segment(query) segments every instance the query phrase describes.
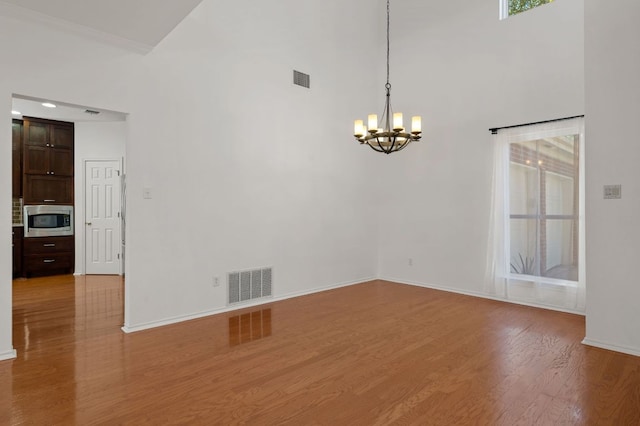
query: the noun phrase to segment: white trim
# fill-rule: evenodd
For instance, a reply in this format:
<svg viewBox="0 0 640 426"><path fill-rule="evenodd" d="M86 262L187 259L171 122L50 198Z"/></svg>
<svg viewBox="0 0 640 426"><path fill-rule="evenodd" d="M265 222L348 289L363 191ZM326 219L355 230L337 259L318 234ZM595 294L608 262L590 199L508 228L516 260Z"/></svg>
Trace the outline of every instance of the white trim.
<svg viewBox="0 0 640 426"><path fill-rule="evenodd" d="M0 353L0 361L8 360L17 358L17 353L15 349L2 353Z"/></svg>
<svg viewBox="0 0 640 426"><path fill-rule="evenodd" d="M187 315L173 317L162 320L149 322L131 326L125 324L121 329L126 333L131 333L182 322L222 313L268 304L275 302L331 290L376 280L375 276L352 281L340 283L323 287L319 287L308 290L289 293L279 296L259 299L241 304L235 304L230 307L227 306L220 308L201 312Z"/></svg>
<svg viewBox="0 0 640 426"><path fill-rule="evenodd" d="M632 348L598 341L593 339L585 338L582 342L582 344L603 349L627 354L640 357L640 348Z"/></svg>
<svg viewBox="0 0 640 426"><path fill-rule="evenodd" d="M144 55L150 52L155 46L150 45L94 29L86 26L62 19L58 18L27 8L13 4L4 3L0 1L0 15L47 26L66 33L85 37L130 51Z"/></svg>
<svg viewBox="0 0 640 426"><path fill-rule="evenodd" d="M550 305L546 305L520 301L507 299L480 292L468 291L450 287L424 283L397 279L388 277L381 277L380 280L388 281L401 284L409 285L426 288L469 296L524 306L561 312L583 316L585 316L585 313L577 310L573 310Z"/></svg>
<svg viewBox="0 0 640 426"><path fill-rule="evenodd" d="M509 10L508 5L508 0L499 0L499 20L503 20L509 17L508 10Z"/></svg>

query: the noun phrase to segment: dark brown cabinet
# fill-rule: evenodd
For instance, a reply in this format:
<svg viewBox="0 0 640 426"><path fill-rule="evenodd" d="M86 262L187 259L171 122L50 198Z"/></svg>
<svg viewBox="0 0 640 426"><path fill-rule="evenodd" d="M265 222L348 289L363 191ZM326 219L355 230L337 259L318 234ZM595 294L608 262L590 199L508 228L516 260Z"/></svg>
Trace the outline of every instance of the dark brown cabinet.
<svg viewBox="0 0 640 426"><path fill-rule="evenodd" d="M25 204L73 204L74 146L74 130L73 123L31 118L25 118L23 123L22 142L22 171L23 175L22 188Z"/></svg>
<svg viewBox="0 0 640 426"><path fill-rule="evenodd" d="M12 246L13 268L13 276L14 278L18 277L22 275L22 267L23 245L23 228L15 225L12 229Z"/></svg>
<svg viewBox="0 0 640 426"><path fill-rule="evenodd" d="M22 142L23 124L21 120L14 120L12 122L12 195L14 198L18 198L22 197Z"/></svg>
<svg viewBox="0 0 640 426"><path fill-rule="evenodd" d="M24 204L62 204L69 205L73 204L73 178L54 176L32 175L24 174Z"/></svg>
<svg viewBox="0 0 640 426"><path fill-rule="evenodd" d="M73 273L74 265L74 236L66 236L64 237L50 237L24 238L23 243L23 272L26 277L59 274Z"/></svg>

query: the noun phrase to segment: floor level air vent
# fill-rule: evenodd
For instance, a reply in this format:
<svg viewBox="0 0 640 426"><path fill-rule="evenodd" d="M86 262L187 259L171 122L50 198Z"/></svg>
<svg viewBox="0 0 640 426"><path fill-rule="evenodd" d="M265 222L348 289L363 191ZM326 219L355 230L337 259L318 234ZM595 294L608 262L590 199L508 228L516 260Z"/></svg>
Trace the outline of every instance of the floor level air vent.
<svg viewBox="0 0 640 426"><path fill-rule="evenodd" d="M272 268L263 268L259 269L232 272L228 274L228 303L229 305L270 296L272 295Z"/></svg>

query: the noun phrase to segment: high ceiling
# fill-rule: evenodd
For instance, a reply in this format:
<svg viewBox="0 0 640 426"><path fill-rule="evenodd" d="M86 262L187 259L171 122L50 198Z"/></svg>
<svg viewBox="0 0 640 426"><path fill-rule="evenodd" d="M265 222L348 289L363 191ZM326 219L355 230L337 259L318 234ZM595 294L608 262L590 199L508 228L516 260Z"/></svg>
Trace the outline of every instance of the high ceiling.
<svg viewBox="0 0 640 426"><path fill-rule="evenodd" d="M203 0L0 0L0 14L39 22L80 33L131 49L143 53L150 51L188 15Z"/></svg>

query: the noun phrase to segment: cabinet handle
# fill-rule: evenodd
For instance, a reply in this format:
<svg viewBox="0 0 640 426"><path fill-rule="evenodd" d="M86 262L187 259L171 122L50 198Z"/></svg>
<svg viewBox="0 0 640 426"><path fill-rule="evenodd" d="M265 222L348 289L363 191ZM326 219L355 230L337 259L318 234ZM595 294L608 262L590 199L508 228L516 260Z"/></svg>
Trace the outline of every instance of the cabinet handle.
<svg viewBox="0 0 640 426"><path fill-rule="evenodd" d="M51 143L50 147L54 148L54 145L52 144Z"/></svg>
<svg viewBox="0 0 640 426"><path fill-rule="evenodd" d="M46 263L54 263L55 261L55 259L44 259L43 262Z"/></svg>
<svg viewBox="0 0 640 426"><path fill-rule="evenodd" d="M53 199L46 199L42 201L46 202L54 202L57 200Z"/></svg>
<svg viewBox="0 0 640 426"><path fill-rule="evenodd" d="M48 143L45 145L48 147L51 145Z"/></svg>
<svg viewBox="0 0 640 426"><path fill-rule="evenodd" d="M55 173L52 171L48 173L52 174L50 175L52 175Z"/></svg>
<svg viewBox="0 0 640 426"><path fill-rule="evenodd" d="M50 243L46 244L43 244L43 247L54 247L57 245L54 243Z"/></svg>

